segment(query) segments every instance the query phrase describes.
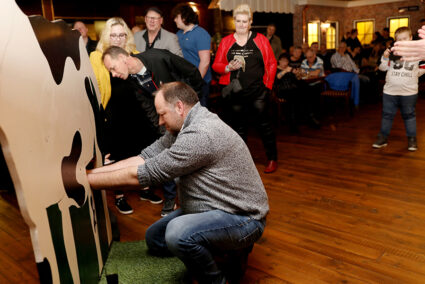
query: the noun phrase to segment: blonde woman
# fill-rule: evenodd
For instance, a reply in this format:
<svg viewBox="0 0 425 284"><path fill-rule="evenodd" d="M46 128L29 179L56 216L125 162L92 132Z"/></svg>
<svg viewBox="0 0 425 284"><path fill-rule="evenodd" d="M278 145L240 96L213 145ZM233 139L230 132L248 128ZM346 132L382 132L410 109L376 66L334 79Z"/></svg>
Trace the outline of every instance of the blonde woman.
<svg viewBox="0 0 425 284"><path fill-rule="evenodd" d="M90 59L98 84L101 95L101 102L105 110L111 96L111 83L109 71L105 67L102 60L102 53L110 46L118 46L125 49L128 53L138 53L134 42L134 38L132 33L123 19L118 17L114 17L107 20L106 24L102 32L95 51L90 54Z"/></svg>
<svg viewBox="0 0 425 284"><path fill-rule="evenodd" d="M131 84L118 78L112 78L109 72L104 65L102 59L103 52L110 46L118 46L130 53L138 53L135 46L133 34L123 19L118 17L114 17L107 20L106 24L101 34L96 50L90 54L90 59L98 84L101 96L101 102L106 112L107 121L105 143L107 145L103 151L110 153L112 160L121 160L137 154L145 147L153 141L146 141L147 131L143 131L149 126L143 123L145 120L144 114L141 110L134 91ZM126 200L122 191L115 191L115 205L119 212L123 214L132 214L133 210ZM162 203L162 199L154 194L149 190L144 190L140 192L140 198L144 200L148 200L152 203L157 204Z"/></svg>
<svg viewBox="0 0 425 284"><path fill-rule="evenodd" d="M271 173L275 171L277 167L277 153L276 140L270 117L268 113L270 108L268 95L273 86L277 64L273 51L267 38L262 34L250 31L252 20L252 12L248 4L241 4L233 12L236 30L234 34L229 35L222 39L218 48L212 68L220 75L219 84L228 86L233 79L238 78L242 87L239 92L232 92L227 100L228 116L229 123L236 132L246 141L247 128L250 117L253 117L257 125L258 130L261 136L268 160L267 166L264 171L267 173Z"/></svg>

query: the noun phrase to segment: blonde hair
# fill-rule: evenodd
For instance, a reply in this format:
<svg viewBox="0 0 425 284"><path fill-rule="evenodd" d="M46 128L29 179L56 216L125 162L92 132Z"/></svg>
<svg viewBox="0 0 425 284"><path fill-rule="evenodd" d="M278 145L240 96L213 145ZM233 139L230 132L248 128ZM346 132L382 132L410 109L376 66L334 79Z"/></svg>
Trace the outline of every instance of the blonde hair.
<svg viewBox="0 0 425 284"><path fill-rule="evenodd" d="M136 47L133 34L123 19L119 17L114 17L107 20L104 28L101 33L100 39L97 45L96 50L100 51L102 53L111 45L110 42L110 36L112 27L116 25L121 25L124 29L127 35L126 38L126 43L124 47L125 50L129 53L136 51Z"/></svg>
<svg viewBox="0 0 425 284"><path fill-rule="evenodd" d="M247 4L239 4L233 11L233 18L236 18L236 15L241 14L249 15L248 16L250 21L252 21L253 15L253 14L251 10L249 5Z"/></svg>
<svg viewBox="0 0 425 284"><path fill-rule="evenodd" d="M398 35L402 33L406 32L410 35L408 36L412 36L412 33L410 28L406 27L399 27L395 32L394 37L396 41L398 36Z"/></svg>

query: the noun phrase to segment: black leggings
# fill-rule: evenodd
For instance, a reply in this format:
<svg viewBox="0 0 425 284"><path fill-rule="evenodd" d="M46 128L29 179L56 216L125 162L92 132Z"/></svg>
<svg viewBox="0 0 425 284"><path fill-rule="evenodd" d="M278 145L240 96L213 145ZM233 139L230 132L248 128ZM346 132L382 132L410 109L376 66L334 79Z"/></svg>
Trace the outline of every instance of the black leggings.
<svg viewBox="0 0 425 284"><path fill-rule="evenodd" d="M253 119L260 135L265 149L268 160L277 160L276 136L272 124L270 114L270 106L269 91L266 89L259 95L253 97L233 95L233 97L228 100L226 108L227 115L226 116L229 124L243 139L245 142L247 139L247 130L249 122Z"/></svg>

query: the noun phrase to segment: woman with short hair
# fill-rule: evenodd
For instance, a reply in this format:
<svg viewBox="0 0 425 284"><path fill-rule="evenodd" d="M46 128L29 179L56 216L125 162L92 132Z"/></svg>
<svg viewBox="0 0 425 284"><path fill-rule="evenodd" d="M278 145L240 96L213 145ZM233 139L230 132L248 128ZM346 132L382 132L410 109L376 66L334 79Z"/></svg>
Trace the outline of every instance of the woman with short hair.
<svg viewBox="0 0 425 284"><path fill-rule="evenodd" d="M276 139L270 116L270 103L269 95L274 83L277 64L273 51L267 38L262 34L250 31L252 20L252 12L250 8L247 4L240 4L233 12L236 31L222 39L218 48L212 68L220 75L219 84L226 86L237 77L242 88L239 92L232 91L226 99L228 121L234 130L246 141L247 131L247 125L250 117L254 118L266 152L268 163L264 171L266 173L273 173L277 168L277 154Z"/></svg>

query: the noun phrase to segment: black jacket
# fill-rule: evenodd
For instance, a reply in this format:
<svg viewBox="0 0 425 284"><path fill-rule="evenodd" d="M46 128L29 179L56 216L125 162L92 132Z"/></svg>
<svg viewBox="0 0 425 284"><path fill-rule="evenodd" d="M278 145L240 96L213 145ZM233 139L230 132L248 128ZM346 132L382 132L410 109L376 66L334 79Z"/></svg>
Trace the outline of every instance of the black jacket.
<svg viewBox="0 0 425 284"><path fill-rule="evenodd" d="M163 49L154 49L154 48L138 54L131 54L131 56L138 58L152 75L152 79L158 88L162 84L177 81L185 82L195 90L199 98L201 95L202 89L204 82L196 66L187 61L183 58ZM157 129L162 135L164 130L159 128L158 123L158 116L155 110L153 96L145 91L138 85L137 80L133 79L129 75L129 78L136 90L136 97L147 118L150 120L152 129Z"/></svg>
<svg viewBox="0 0 425 284"><path fill-rule="evenodd" d="M152 74L153 79L158 88L163 83L178 81L184 82L190 86L195 90L199 98L201 95L202 89L204 82L198 68L183 58L163 49L155 49L153 48L141 53L131 55L142 61L145 66Z"/></svg>

